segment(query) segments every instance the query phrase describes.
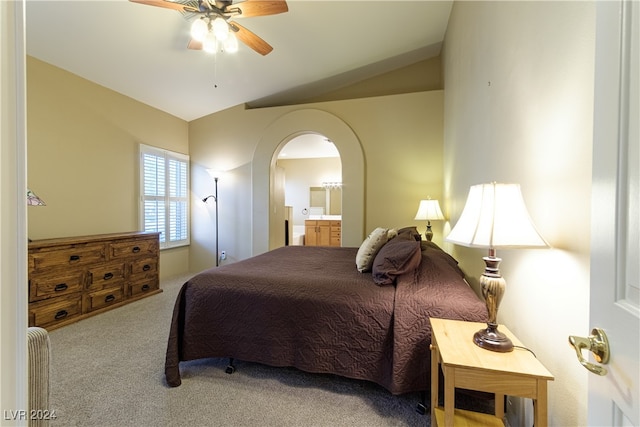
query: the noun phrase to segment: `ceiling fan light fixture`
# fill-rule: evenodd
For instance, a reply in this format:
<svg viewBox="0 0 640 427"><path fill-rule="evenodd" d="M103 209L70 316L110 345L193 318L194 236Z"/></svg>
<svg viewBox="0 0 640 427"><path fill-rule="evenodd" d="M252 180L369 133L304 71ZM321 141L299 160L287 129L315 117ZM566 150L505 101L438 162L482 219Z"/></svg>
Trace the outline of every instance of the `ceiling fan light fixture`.
<svg viewBox="0 0 640 427"><path fill-rule="evenodd" d="M239 50L239 46L237 38L234 33L230 33L228 37L224 42L224 48L225 52L234 53L235 53Z"/></svg>
<svg viewBox="0 0 640 427"><path fill-rule="evenodd" d="M243 26L235 22L233 18L266 16L284 13L289 11L286 0L129 0L130 2L173 10L181 13L185 19L191 22L190 30L191 38L187 46L188 49L201 50L207 45L205 50L212 52L220 50L235 52L240 41L259 54L267 56L274 48L260 37ZM230 35L235 35L234 39L225 44Z"/></svg>
<svg viewBox="0 0 640 427"><path fill-rule="evenodd" d="M203 42L206 36L209 32L209 26L206 18L199 18L194 21L191 26L191 31L190 31L192 39L197 40L195 41Z"/></svg>
<svg viewBox="0 0 640 427"><path fill-rule="evenodd" d="M217 48L217 41L215 36L213 33L209 32L210 33L207 33L202 43L202 48L205 52L209 53L213 53L216 52Z"/></svg>
<svg viewBox="0 0 640 427"><path fill-rule="evenodd" d="M220 41L224 41L228 38L229 34L229 27L226 21L222 17L218 17L213 20L212 25L212 31L217 39Z"/></svg>

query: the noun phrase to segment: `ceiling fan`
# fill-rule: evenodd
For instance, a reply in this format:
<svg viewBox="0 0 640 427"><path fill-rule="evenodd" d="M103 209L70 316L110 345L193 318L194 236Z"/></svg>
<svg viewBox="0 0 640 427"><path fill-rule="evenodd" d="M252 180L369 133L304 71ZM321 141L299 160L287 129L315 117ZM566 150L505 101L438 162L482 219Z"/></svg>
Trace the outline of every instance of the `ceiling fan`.
<svg viewBox="0 0 640 427"><path fill-rule="evenodd" d="M254 33L231 19L281 14L288 11L286 0L246 0L236 3L230 0L128 0L132 2L176 10L183 14L188 19L196 17L192 24L191 31L192 38L188 45L189 49L203 50L213 52L221 46L227 51L237 51L237 40L241 41L249 47L262 55L268 55L274 48Z"/></svg>

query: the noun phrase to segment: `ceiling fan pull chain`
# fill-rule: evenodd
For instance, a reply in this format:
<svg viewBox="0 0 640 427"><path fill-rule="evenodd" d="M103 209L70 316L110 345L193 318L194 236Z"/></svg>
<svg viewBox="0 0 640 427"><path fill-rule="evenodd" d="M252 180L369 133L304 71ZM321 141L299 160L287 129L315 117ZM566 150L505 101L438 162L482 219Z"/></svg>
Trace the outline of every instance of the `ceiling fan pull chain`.
<svg viewBox="0 0 640 427"><path fill-rule="evenodd" d="M216 51L214 54L214 88L218 88L217 81L217 77L218 59L218 49L216 49Z"/></svg>

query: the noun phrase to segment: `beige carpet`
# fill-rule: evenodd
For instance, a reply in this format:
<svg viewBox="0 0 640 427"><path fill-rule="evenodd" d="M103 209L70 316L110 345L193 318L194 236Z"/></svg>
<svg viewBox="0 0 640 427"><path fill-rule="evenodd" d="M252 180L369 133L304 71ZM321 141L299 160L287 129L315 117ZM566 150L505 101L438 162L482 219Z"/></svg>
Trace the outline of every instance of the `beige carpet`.
<svg viewBox="0 0 640 427"><path fill-rule="evenodd" d="M308 374L292 368L274 368L252 363L236 362L236 372L231 375L225 373L226 359L208 359L180 364L184 383L178 388L168 388L164 381L164 359L172 308L179 288L189 276L162 281L164 292L51 332L52 361L51 406L57 417L52 426L429 426L429 417L418 414L415 409L420 399L419 393L395 396L375 384L328 375Z"/></svg>

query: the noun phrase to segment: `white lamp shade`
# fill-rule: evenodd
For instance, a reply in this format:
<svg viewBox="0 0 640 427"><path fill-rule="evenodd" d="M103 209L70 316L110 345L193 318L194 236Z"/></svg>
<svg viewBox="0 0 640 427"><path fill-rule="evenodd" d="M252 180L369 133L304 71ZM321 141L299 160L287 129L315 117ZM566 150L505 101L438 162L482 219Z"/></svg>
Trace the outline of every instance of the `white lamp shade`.
<svg viewBox="0 0 640 427"><path fill-rule="evenodd" d="M226 40L229 34L229 27L226 21L222 17L218 17L213 20L212 25L212 31L217 39L222 42Z"/></svg>
<svg viewBox="0 0 640 427"><path fill-rule="evenodd" d="M429 199L427 200L421 200L419 206L418 210L415 216L414 220L445 220L439 204L438 200L433 200Z"/></svg>
<svg viewBox="0 0 640 427"><path fill-rule="evenodd" d="M191 37L195 40L200 42L204 42L205 37L209 30L208 27L208 22L201 18L194 21L191 26Z"/></svg>
<svg viewBox="0 0 640 427"><path fill-rule="evenodd" d="M446 241L468 247L493 248L532 248L549 246L536 229L528 213L518 184L491 183L475 185L470 188L467 200L460 218L446 239Z"/></svg>
<svg viewBox="0 0 640 427"><path fill-rule="evenodd" d="M224 43L224 47L225 51L231 53L235 53L239 50L239 46L237 38L234 34L230 32L228 38L226 39Z"/></svg>
<svg viewBox="0 0 640 427"><path fill-rule="evenodd" d="M217 40L213 33L207 33L204 38L202 45L203 50L208 53L212 53L216 52L217 48Z"/></svg>
<svg viewBox="0 0 640 427"><path fill-rule="evenodd" d="M215 179L221 177L223 173L223 171L216 169L207 169L207 173L211 176L210 177Z"/></svg>

